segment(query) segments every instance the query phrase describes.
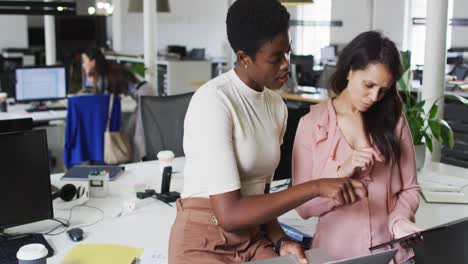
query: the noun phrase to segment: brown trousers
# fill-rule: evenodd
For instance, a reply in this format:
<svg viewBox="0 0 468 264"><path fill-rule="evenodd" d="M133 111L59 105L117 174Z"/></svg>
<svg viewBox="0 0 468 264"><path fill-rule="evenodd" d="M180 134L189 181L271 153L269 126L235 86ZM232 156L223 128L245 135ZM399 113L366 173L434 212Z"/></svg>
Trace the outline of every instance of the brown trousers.
<svg viewBox="0 0 468 264"><path fill-rule="evenodd" d="M277 256L273 249L273 244L266 238L264 233L259 227L232 232L228 232L219 227L208 198L187 198L177 200L177 216L171 230L169 245L169 264L182 264L189 263L193 264L204 263L214 264L229 263L238 263L261 259L271 258Z"/></svg>

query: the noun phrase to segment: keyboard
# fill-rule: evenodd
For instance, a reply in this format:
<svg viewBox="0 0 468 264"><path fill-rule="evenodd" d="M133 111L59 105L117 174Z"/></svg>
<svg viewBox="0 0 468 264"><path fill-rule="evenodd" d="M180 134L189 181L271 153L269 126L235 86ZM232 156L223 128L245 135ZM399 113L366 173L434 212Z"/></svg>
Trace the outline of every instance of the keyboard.
<svg viewBox="0 0 468 264"><path fill-rule="evenodd" d="M47 106L49 107L33 108L29 108L25 110L28 112L37 112L54 111L63 111L67 109L65 106Z"/></svg>
<svg viewBox="0 0 468 264"><path fill-rule="evenodd" d="M0 264L17 264L18 262L16 255L17 251L23 246L28 244L35 243L43 244L48 250L48 257L53 256L54 252L52 248L45 239L43 235L39 234L30 234L22 236L16 236L12 238L6 238L0 237Z"/></svg>

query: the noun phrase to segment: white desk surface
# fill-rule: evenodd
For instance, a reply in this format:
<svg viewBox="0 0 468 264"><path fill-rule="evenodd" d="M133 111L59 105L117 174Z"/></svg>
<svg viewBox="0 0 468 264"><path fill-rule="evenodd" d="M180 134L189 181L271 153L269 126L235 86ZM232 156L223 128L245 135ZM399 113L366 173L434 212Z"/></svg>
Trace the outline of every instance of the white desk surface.
<svg viewBox="0 0 468 264"><path fill-rule="evenodd" d="M25 110L31 106L28 104L16 104L14 105L8 105L8 112L4 113L4 112L0 113L0 120L12 119L27 118L32 118L34 122L39 122L59 120L65 120L67 112L66 110L56 111L33 112L29 113Z"/></svg>
<svg viewBox="0 0 468 264"><path fill-rule="evenodd" d="M104 199L91 198L85 205L95 206L103 210L105 214L104 220L90 227L84 227L85 237L83 241L78 243L70 241L65 233L55 236L45 236L55 251L55 255L47 260L49 264L59 263L69 252L74 246L80 243L106 243L119 244L143 248L149 250L155 250L167 256L167 251L170 229L176 214L175 203L173 208L163 203L150 198L144 200L140 200L136 210L128 215L118 216L122 209L123 202L136 197L132 191L135 186L146 184L148 188L160 189L160 172L158 161L151 161L147 162L135 163L126 165L125 173L110 184L110 195ZM468 216L468 205L446 204L427 204L421 197L421 203L415 220L423 229ZM91 223L100 218L101 214L97 210L81 207L73 209L71 221L71 227ZM434 163L426 166L420 173L424 175L424 171L440 172L441 176L446 175L468 177L468 170L461 168L443 164ZM43 221L9 230L9 232L46 232L58 224L52 221ZM172 178L171 189L180 192L183 184L183 170L184 158L176 158L173 166L175 171ZM293 209L279 218L286 223L305 225ZM51 176L53 185L61 186L67 183L60 180L61 174L55 174ZM307 230L314 231L317 218L307 220ZM54 210L55 217L68 218L69 211L62 211ZM83 182L72 182L76 185L83 184ZM60 201L54 201L55 206Z"/></svg>
<svg viewBox="0 0 468 264"><path fill-rule="evenodd" d="M17 104L13 105L8 105L8 113L0 112L0 120L12 119L27 118L32 118L34 122L42 122L58 120L65 120L67 112L66 110L56 111L33 112L31 113L26 112L26 109L31 106L28 104ZM136 102L129 96L124 96L121 102L122 108L122 113L131 113L135 110L136 106ZM63 100L58 103L53 105L66 105L66 101Z"/></svg>

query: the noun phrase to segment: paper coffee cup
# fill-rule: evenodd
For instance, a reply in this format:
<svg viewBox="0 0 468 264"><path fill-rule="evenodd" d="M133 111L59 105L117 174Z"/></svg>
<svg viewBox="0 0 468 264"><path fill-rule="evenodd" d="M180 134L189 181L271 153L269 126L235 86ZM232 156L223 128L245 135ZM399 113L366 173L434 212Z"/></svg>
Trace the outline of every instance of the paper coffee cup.
<svg viewBox="0 0 468 264"><path fill-rule="evenodd" d="M7 112L7 93L1 92L0 93L0 112Z"/></svg>
<svg viewBox="0 0 468 264"><path fill-rule="evenodd" d="M159 164L161 172L163 171L164 167L171 166L172 166L173 160L175 156L175 155L172 151L168 150L164 150L159 152L158 151L157 157L159 161Z"/></svg>
<svg viewBox="0 0 468 264"><path fill-rule="evenodd" d="M29 244L20 248L17 253L18 264L46 264L47 260L48 251L46 247L44 245L40 244Z"/></svg>

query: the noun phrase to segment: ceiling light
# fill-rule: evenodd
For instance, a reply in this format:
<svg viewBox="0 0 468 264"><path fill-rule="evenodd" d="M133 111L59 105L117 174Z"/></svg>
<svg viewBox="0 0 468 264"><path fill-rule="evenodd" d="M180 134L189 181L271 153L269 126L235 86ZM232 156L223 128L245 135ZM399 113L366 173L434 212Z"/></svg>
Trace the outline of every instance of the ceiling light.
<svg viewBox="0 0 468 264"><path fill-rule="evenodd" d="M312 4L313 2L313 0L280 0L281 3L286 6L291 6L307 4Z"/></svg>

